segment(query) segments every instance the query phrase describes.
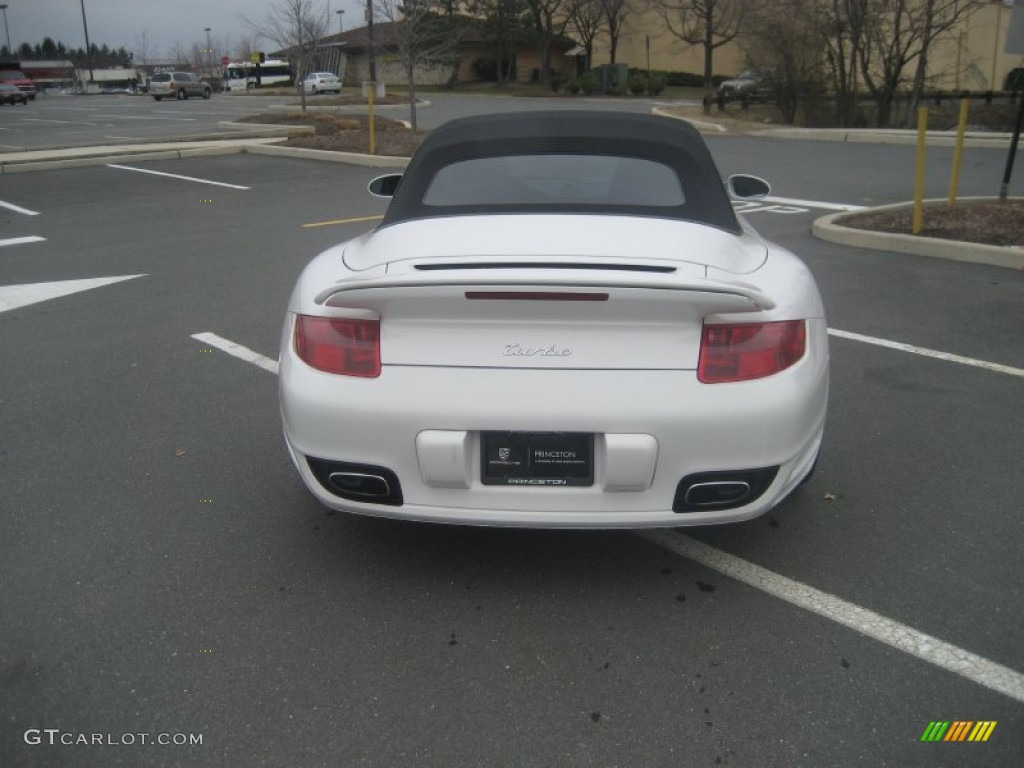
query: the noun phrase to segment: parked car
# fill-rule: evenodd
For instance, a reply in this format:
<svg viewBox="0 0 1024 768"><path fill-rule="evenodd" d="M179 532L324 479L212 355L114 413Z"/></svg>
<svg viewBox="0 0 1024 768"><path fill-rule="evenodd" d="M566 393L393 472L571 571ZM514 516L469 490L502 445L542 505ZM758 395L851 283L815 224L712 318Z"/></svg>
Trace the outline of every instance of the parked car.
<svg viewBox="0 0 1024 768"><path fill-rule="evenodd" d="M15 86L8 83L0 83L0 104L9 104L13 105L19 103L23 105L27 104L29 97Z"/></svg>
<svg viewBox="0 0 1024 768"><path fill-rule="evenodd" d="M734 210L730 199L768 195L768 183L751 176L732 176L726 188L699 133L686 122L656 116L598 111L556 111L467 117L447 123L426 137L403 174L372 180L368 190L391 201L376 229L324 251L303 269L289 301L280 344L280 401L286 445L305 486L323 505L342 511L412 520L481 525L606 528L701 525L750 519L776 506L812 473L822 440L828 388L828 341L824 309L813 276L797 256L759 236Z"/></svg>
<svg viewBox="0 0 1024 768"><path fill-rule="evenodd" d="M37 88L34 82L18 69L0 69L0 83L5 83L16 87L31 100L35 100L37 92Z"/></svg>
<svg viewBox="0 0 1024 768"><path fill-rule="evenodd" d="M211 86L198 78L195 74L183 72L155 73L150 79L149 92L157 102L165 98L175 98L179 100L187 99L191 96L200 96L205 99L209 99L212 93Z"/></svg>
<svg viewBox="0 0 1024 768"><path fill-rule="evenodd" d="M723 81L718 88L719 97L726 102L730 101L746 99L750 100L766 98L770 95L770 80L766 72L756 70L746 70L734 78Z"/></svg>
<svg viewBox="0 0 1024 768"><path fill-rule="evenodd" d="M324 72L315 72L308 75L302 81L305 92L314 94L334 92L340 94L342 89L342 84L338 77L332 73Z"/></svg>

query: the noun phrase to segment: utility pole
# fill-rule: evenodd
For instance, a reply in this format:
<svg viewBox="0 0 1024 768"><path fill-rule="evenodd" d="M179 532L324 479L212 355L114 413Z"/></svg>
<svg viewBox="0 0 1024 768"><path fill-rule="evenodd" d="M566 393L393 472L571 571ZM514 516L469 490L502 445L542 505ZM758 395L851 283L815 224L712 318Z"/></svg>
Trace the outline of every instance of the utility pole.
<svg viewBox="0 0 1024 768"><path fill-rule="evenodd" d="M207 76L212 78L212 47L210 34L211 30L211 27L203 28L206 33L207 41L206 57L205 55L206 62Z"/></svg>
<svg viewBox="0 0 1024 768"><path fill-rule="evenodd" d="M9 31L6 11L9 6L6 4L0 4L0 8L3 12L4 23L7 45L7 55L9 58L13 58L13 53L11 50L10 36Z"/></svg>
<svg viewBox="0 0 1024 768"><path fill-rule="evenodd" d="M94 81L94 76L91 55L91 47L89 39L84 2L84 0L80 0L81 6L86 45L87 62L90 75L90 82Z"/></svg>

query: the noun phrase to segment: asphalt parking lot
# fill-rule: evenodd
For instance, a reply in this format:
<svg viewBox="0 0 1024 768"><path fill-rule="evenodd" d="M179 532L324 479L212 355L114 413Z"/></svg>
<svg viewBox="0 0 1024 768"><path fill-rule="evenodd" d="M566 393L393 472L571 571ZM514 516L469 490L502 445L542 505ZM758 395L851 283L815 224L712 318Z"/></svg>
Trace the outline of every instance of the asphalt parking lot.
<svg viewBox="0 0 1024 768"><path fill-rule="evenodd" d="M316 251L370 227L384 206L363 191L374 170L240 155L0 176L0 219L0 392L3 519L0 541L0 765L684 766L1012 766L1024 751L1024 620L1022 582L1024 475L1016 467L1024 445L1024 277L1018 271L845 248L811 239L810 222L833 205L867 205L905 197L888 179L912 148L830 149L830 173L805 179L799 145L730 138L711 144L724 172L747 170L773 178L778 198L746 212L764 234L803 255L819 280L833 333L830 409L822 460L813 481L764 518L734 526L659 534L504 531L403 524L329 513L309 498L291 467L280 436L274 368L284 305L298 271ZM923 743L922 732L937 720L997 722L985 743ZM965 174L965 189L982 188L1001 157L982 153ZM98 733L109 743L81 743Z"/></svg>

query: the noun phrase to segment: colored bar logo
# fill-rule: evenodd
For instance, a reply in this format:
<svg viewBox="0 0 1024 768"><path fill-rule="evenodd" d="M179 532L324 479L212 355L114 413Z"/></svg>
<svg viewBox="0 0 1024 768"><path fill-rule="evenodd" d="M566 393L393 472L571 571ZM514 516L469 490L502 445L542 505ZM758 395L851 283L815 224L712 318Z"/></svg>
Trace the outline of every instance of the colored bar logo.
<svg viewBox="0 0 1024 768"><path fill-rule="evenodd" d="M961 742L965 741L978 742L987 741L997 724L997 721L931 721L921 737L920 742L935 742L939 741L954 742Z"/></svg>

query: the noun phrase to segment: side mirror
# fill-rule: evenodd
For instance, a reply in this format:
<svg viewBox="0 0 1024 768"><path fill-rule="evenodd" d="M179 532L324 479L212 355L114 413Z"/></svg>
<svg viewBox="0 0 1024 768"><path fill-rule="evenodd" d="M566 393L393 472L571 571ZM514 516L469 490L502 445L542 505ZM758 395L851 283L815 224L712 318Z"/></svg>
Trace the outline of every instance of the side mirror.
<svg viewBox="0 0 1024 768"><path fill-rule="evenodd" d="M388 174L374 179L369 183L367 188L370 194L377 197L388 198L392 198L402 179L402 174Z"/></svg>
<svg viewBox="0 0 1024 768"><path fill-rule="evenodd" d="M727 181L727 186L730 194L734 197L741 199L761 198L770 194L771 188L768 182L758 177L740 174L730 176Z"/></svg>

